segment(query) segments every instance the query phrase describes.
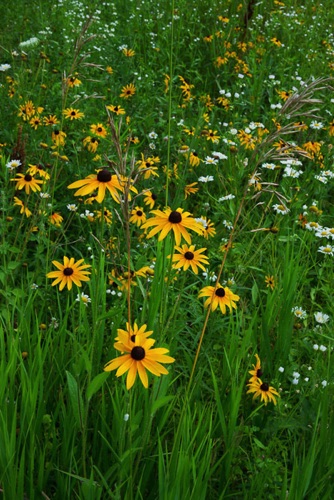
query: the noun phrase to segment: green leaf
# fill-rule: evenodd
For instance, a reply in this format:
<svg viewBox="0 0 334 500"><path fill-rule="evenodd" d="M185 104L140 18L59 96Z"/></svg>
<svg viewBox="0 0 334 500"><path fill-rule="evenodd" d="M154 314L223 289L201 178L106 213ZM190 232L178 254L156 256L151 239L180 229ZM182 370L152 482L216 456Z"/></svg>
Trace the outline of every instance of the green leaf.
<svg viewBox="0 0 334 500"><path fill-rule="evenodd" d="M165 396L155 401L152 405L151 414L153 414L160 408L164 406L172 400L174 399L174 396L170 396Z"/></svg>
<svg viewBox="0 0 334 500"><path fill-rule="evenodd" d="M89 401L96 392L100 389L107 378L108 378L109 374L108 372L104 372L95 376L88 386L86 393L86 397L88 401Z"/></svg>
<svg viewBox="0 0 334 500"><path fill-rule="evenodd" d="M77 425L82 429L83 413L84 410L82 396L77 382L73 376L70 372L66 371L67 380L69 392L70 400L73 412Z"/></svg>

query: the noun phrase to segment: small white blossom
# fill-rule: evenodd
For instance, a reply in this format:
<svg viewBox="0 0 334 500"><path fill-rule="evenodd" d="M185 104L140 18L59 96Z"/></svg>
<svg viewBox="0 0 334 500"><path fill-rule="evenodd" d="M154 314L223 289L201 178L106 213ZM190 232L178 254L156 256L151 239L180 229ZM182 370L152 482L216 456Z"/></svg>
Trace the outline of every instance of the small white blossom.
<svg viewBox="0 0 334 500"><path fill-rule="evenodd" d="M324 324L328 322L330 318L328 315L321 312L317 312L315 313L314 314L316 323Z"/></svg>
<svg viewBox="0 0 334 500"><path fill-rule="evenodd" d="M326 352L327 348L326 346L322 345L321 344L319 348L322 352Z"/></svg>
<svg viewBox="0 0 334 500"><path fill-rule="evenodd" d="M284 366L283 368L282 366L278 368L278 371L281 373L283 373L285 369L284 370Z"/></svg>
<svg viewBox="0 0 334 500"><path fill-rule="evenodd" d="M319 345L318 344L314 344L313 347L313 348L316 352L319 348Z"/></svg>
<svg viewBox="0 0 334 500"><path fill-rule="evenodd" d="M82 302L87 307L89 302L90 304L91 302L91 298L87 295L82 292L81 294L77 294L76 302Z"/></svg>
<svg viewBox="0 0 334 500"><path fill-rule="evenodd" d="M9 64L0 64L0 72L2 72L6 71L11 68L11 65Z"/></svg>
<svg viewBox="0 0 334 500"><path fill-rule="evenodd" d="M214 177L212 176L200 176L198 179L199 182L206 183L214 181Z"/></svg>
<svg viewBox="0 0 334 500"><path fill-rule="evenodd" d="M327 386L327 381L325 380L324 379L321 383L324 388Z"/></svg>

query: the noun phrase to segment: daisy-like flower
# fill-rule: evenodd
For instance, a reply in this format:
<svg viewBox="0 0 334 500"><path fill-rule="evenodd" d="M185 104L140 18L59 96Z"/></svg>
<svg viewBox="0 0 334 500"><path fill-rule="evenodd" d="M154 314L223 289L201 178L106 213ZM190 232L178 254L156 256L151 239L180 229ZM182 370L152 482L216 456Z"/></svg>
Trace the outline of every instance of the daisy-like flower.
<svg viewBox="0 0 334 500"><path fill-rule="evenodd" d="M136 91L135 85L131 83L123 87L120 95L121 98L125 98L126 99L134 95Z"/></svg>
<svg viewBox="0 0 334 500"><path fill-rule="evenodd" d="M192 230L199 234L203 234L202 225L197 222L191 215L189 212L184 212L183 209L179 208L173 211L169 208L166 208L164 212L160 210L153 210L152 212L155 216L147 220L141 227L145 229L155 226L146 237L149 238L160 232L159 241L163 240L171 230L173 230L175 238L176 245L180 245L182 236L188 244L191 244L191 237L187 230L188 229Z"/></svg>
<svg viewBox="0 0 334 500"><path fill-rule="evenodd" d="M206 183L214 181L214 177L212 176L200 176L198 179L199 182Z"/></svg>
<svg viewBox="0 0 334 500"><path fill-rule="evenodd" d="M146 330L147 325L145 324L143 325L139 328L136 322L134 323L133 328L127 321L126 324L126 330L120 329L117 330L118 335L120 332L123 336L127 335L127 336L131 342L135 342L137 336L139 336L144 339L145 339L153 334L153 333L152 329L151 331ZM118 336L114 339L121 344L119 344L120 348L122 343L119 337Z"/></svg>
<svg viewBox="0 0 334 500"><path fill-rule="evenodd" d="M218 143L221 136L217 135L217 131L212 131L211 129L207 131L204 131L204 133L201 133L207 137L207 140L211 140L214 143Z"/></svg>
<svg viewBox="0 0 334 500"><path fill-rule="evenodd" d="M59 289L61 292L66 285L69 291L71 290L73 283L80 287L82 286L80 281L89 281L90 278L86 275L91 274L86 269L92 266L88 264L82 264L84 261L84 259L80 259L76 263L73 257L69 259L65 255L63 259L64 265L57 261L51 261L58 270L49 272L46 276L49 278L56 278L52 283L52 287L59 284Z"/></svg>
<svg viewBox="0 0 334 500"><path fill-rule="evenodd" d="M36 130L38 129L38 127L42 125L42 121L39 116L35 116L31 118L29 122L32 128Z"/></svg>
<svg viewBox="0 0 334 500"><path fill-rule="evenodd" d="M76 302L77 301L82 303L87 307L90 302L91 304L91 298L86 294L85 294L82 292L81 294L77 294Z"/></svg>
<svg viewBox="0 0 334 500"><path fill-rule="evenodd" d="M274 276L270 275L269 275L265 277L265 283L267 284L267 288L270 287L272 291L274 289L276 284L275 281Z"/></svg>
<svg viewBox="0 0 334 500"><path fill-rule="evenodd" d="M34 192L39 191L41 190L41 186L44 182L43 180L39 180L35 179L30 173L22 174L18 173L16 178L10 180L16 182L16 189L20 190L25 189L26 194L30 194L30 190Z"/></svg>
<svg viewBox="0 0 334 500"><path fill-rule="evenodd" d="M18 167L22 164L20 160L13 160L9 161L6 165L7 168L11 171Z"/></svg>
<svg viewBox="0 0 334 500"><path fill-rule="evenodd" d="M148 389L148 379L147 370L160 378L161 374L168 375L168 370L161 364L171 363L176 360L166 354L170 351L165 348L152 348L155 342L155 340L144 335L146 329L146 325L144 325L134 333L118 329L118 341L113 346L121 352L127 353L108 362L103 369L108 372L117 369L116 376L118 377L127 372L126 386L129 391L134 384L138 373L141 381L144 387ZM135 324L134 329L138 326ZM134 341L130 340L134 337Z"/></svg>
<svg viewBox="0 0 334 500"><path fill-rule="evenodd" d="M260 397L262 402L264 402L266 406L268 402L273 402L275 406L277 403L275 396L281 397L274 387L270 386L267 382L263 382L259 377L258 379L246 385L250 388L249 389L246 394L253 393L253 399Z"/></svg>
<svg viewBox="0 0 334 500"><path fill-rule="evenodd" d="M154 209L153 208L157 199L157 195L154 193L150 191L146 191L144 194L144 203L149 206L150 209Z"/></svg>
<svg viewBox="0 0 334 500"><path fill-rule="evenodd" d="M142 208L137 206L131 211L129 222L131 222L135 224L139 227L146 221L146 216Z"/></svg>
<svg viewBox="0 0 334 500"><path fill-rule="evenodd" d="M66 79L66 83L69 87L74 88L72 87L80 86L82 82L74 75L72 76L71 76Z"/></svg>
<svg viewBox="0 0 334 500"><path fill-rule="evenodd" d="M135 55L135 51L134 50L130 48L125 47L122 49L122 53L127 57L133 57Z"/></svg>
<svg viewBox="0 0 334 500"><path fill-rule="evenodd" d="M209 157L211 156L206 156L206 157L205 161L204 161L206 165L216 165L218 163L218 159L217 158Z"/></svg>
<svg viewBox="0 0 334 500"><path fill-rule="evenodd" d="M330 245L325 245L327 246L323 246L319 247L318 252L328 255L333 256L334 254L334 247Z"/></svg>
<svg viewBox="0 0 334 500"><path fill-rule="evenodd" d="M159 174L157 173L158 167L156 166L159 162L160 164L160 159L157 155L157 157L151 157L145 158L144 154L142 152L141 155L141 160L136 161L136 165L138 165L138 170L144 173L143 174L144 179L149 179L151 175L153 175L159 177Z"/></svg>
<svg viewBox="0 0 334 500"><path fill-rule="evenodd" d="M117 115L124 115L126 113L125 109L120 106L116 105L117 106L111 105L106 106L108 110L109 110Z"/></svg>
<svg viewBox="0 0 334 500"><path fill-rule="evenodd" d="M274 204L272 208L278 213L285 215L285 214L289 213L289 209L283 205L281 204Z"/></svg>
<svg viewBox="0 0 334 500"><path fill-rule="evenodd" d="M16 197L14 197L14 205L19 206L20 208L20 214L24 214L23 213L27 216L25 217L29 217L33 214L32 213L28 208L23 202L23 201Z"/></svg>
<svg viewBox="0 0 334 500"><path fill-rule="evenodd" d="M176 246L175 250L180 253L175 253L172 258L173 263L173 268L178 269L182 267L185 272L190 266L192 270L195 274L198 274L198 267L205 271L207 269L203 266L209 264L208 258L204 255L200 255L207 249L205 248L195 250L195 245L189 245L184 244L182 247Z"/></svg>
<svg viewBox="0 0 334 500"><path fill-rule="evenodd" d="M307 316L307 312L300 307L296 306L292 308L291 312L299 319L305 319Z"/></svg>
<svg viewBox="0 0 334 500"><path fill-rule="evenodd" d="M218 283L216 288L212 286L208 286L203 288L199 293L199 297L208 297L204 303L204 307L207 307L211 305L211 309L212 311L216 310L218 306L220 307L222 314L226 314L226 305L232 313L232 308L236 309L237 307L235 302L239 301L240 297L232 292L228 287L223 287Z"/></svg>
<svg viewBox="0 0 334 500"><path fill-rule="evenodd" d="M107 130L102 124L98 123L99 124L92 124L90 127L91 132L97 136L105 138L107 135Z"/></svg>
<svg viewBox="0 0 334 500"><path fill-rule="evenodd" d="M74 120L81 119L84 117L84 113L79 111L78 109L70 108L66 108L63 112L63 113L66 119Z"/></svg>
<svg viewBox="0 0 334 500"><path fill-rule="evenodd" d="M328 322L330 318L329 315L325 314L321 312L316 312L315 314L314 312L315 321L320 324L324 324Z"/></svg>
<svg viewBox="0 0 334 500"><path fill-rule="evenodd" d="M26 121L30 119L36 112L34 104L30 100L19 106L19 109L18 116L22 117L23 120Z"/></svg>
<svg viewBox="0 0 334 500"><path fill-rule="evenodd" d="M249 383L251 383L255 382L262 377L263 373L261 367L261 361L258 355L259 354L255 354L256 360L256 365L253 364L253 370L251 370L250 369L249 374L251 374L251 378L249 379Z"/></svg>
<svg viewBox="0 0 334 500"><path fill-rule="evenodd" d="M318 130L322 129L324 127L323 123L319 122L313 120L310 124L310 128Z"/></svg>
<svg viewBox="0 0 334 500"><path fill-rule="evenodd" d="M76 196L84 196L90 194L97 189L98 193L95 199L99 204L103 201L105 197L106 190L108 190L115 201L118 203L120 202L120 192L123 192L123 188L120 183L117 176L111 174L109 170L105 169L100 169L96 174L92 174L88 175L85 179L79 180L72 183L67 187L70 189L75 189L80 188L73 194Z"/></svg>

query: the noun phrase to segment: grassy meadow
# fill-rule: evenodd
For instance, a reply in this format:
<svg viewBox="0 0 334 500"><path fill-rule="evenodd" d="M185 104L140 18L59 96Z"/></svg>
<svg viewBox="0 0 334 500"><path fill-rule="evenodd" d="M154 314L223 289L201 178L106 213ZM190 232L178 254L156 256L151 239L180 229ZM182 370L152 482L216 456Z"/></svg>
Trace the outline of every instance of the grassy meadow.
<svg viewBox="0 0 334 500"><path fill-rule="evenodd" d="M334 180L333 155L334 121L334 8L331 1L254 0L152 1L20 0L0 5L0 164L0 497L9 500L57 499L114 500L334 499L334 383L333 338Z"/></svg>

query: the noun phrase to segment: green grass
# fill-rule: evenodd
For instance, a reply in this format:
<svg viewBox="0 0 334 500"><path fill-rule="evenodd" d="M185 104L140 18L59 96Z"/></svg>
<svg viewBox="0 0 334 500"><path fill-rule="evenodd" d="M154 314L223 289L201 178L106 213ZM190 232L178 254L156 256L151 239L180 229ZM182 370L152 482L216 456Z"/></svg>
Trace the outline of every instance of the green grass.
<svg viewBox="0 0 334 500"><path fill-rule="evenodd" d="M3 29L0 35L0 182L0 378L0 491L5 499L206 499L329 499L333 497L333 389L332 336L333 229L333 36L330 29L334 15L332 2L243 2L165 2L139 1L94 3L72 1L52 2L47 1L0 6ZM149 372L147 389L138 377L130 390L126 389L126 377L103 371L106 363L124 354L114 340L128 325L146 325L156 348L165 348L175 361L164 364L168 372L158 377ZM189 228L190 241L210 259L205 272L174 268L172 256L180 252L172 231L162 241L129 219L138 209L151 221L152 210L166 210L185 210L208 226L202 235ZM90 265L88 280L61 291L47 276L65 256ZM118 200L107 191L101 203L93 199L97 191L77 195L68 185L100 170L108 170L122 197ZM241 298L227 304L226 314L206 307L198 292L217 283ZM276 405L246 392L257 353L261 360L261 381L277 391ZM34 164L40 170L29 174L40 183L41 191L27 193L17 180ZM69 107L84 114L80 120L65 118ZM136 91L127 98L120 94L132 83ZM63 143L57 144L52 133L63 131ZM147 203L147 190L154 194L151 208ZM77 78L77 87L67 84L70 77ZM20 162L14 169L7 168L14 159ZM125 109L118 115L109 105ZM55 125L46 124L50 116L56 119ZM105 136L97 132L96 125L105 129Z"/></svg>

